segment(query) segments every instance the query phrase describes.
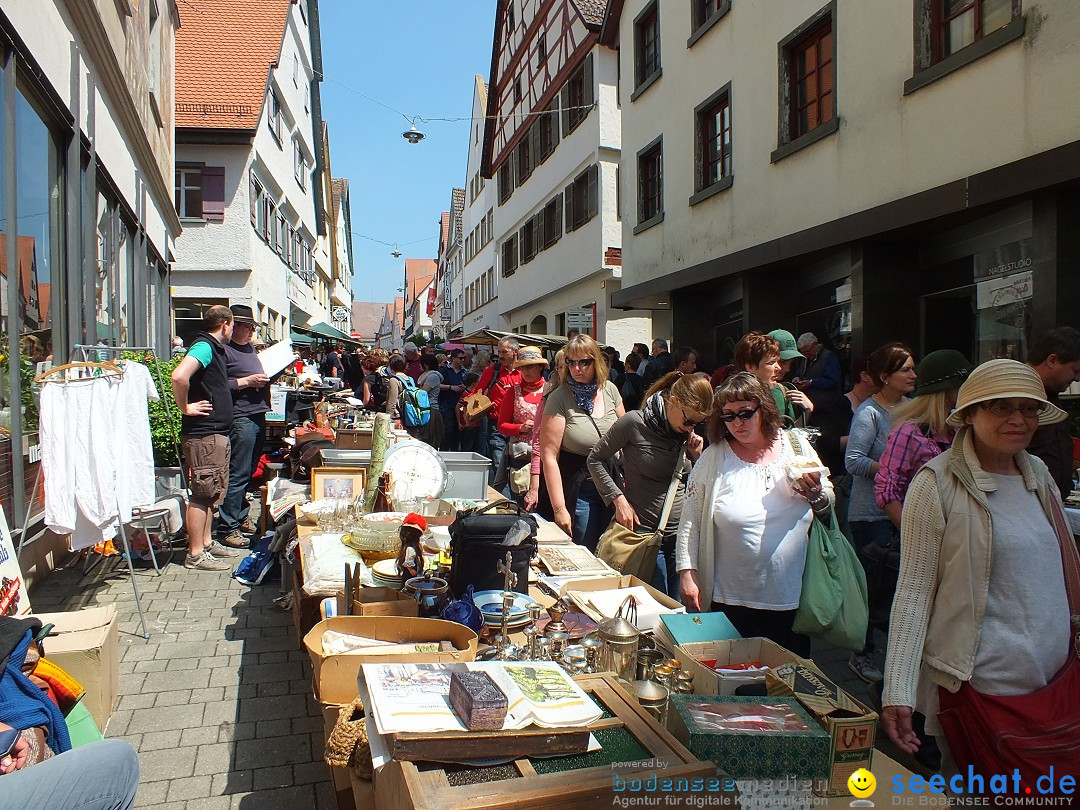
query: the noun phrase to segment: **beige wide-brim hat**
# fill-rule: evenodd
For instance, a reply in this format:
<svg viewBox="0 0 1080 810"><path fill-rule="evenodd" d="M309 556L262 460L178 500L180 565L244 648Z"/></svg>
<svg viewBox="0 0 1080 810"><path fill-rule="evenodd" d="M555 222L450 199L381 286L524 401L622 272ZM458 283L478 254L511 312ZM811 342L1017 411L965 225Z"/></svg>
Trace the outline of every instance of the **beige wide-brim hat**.
<svg viewBox="0 0 1080 810"><path fill-rule="evenodd" d="M1047 425L1057 423L1067 419L1067 413L1047 400L1043 384L1035 369L1022 363L1008 359L998 359L985 362L972 371L959 389L955 411L948 417L947 424L959 428L965 424L962 414L967 407L989 400L1023 398L1037 400L1042 406L1039 415L1039 425Z"/></svg>
<svg viewBox="0 0 1080 810"><path fill-rule="evenodd" d="M544 357L540 348L533 346L524 346L519 349L517 353L517 358L514 364L514 368L516 369L529 365L539 365L548 366L548 362Z"/></svg>

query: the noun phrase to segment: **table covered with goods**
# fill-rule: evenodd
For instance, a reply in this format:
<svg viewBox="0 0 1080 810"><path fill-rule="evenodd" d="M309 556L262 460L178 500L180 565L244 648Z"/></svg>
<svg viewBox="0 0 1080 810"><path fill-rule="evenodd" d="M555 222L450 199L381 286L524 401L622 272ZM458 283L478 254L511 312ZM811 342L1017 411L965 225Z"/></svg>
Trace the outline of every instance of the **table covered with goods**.
<svg viewBox="0 0 1080 810"><path fill-rule="evenodd" d="M326 447L311 472L310 490L275 488L269 495L271 512L296 514L297 565L292 576L294 621L312 662L314 694L323 707L327 755L341 804L363 808L575 808L609 804L702 807L847 807L852 799L847 778L862 767L873 772L883 793L893 776L909 772L874 748L878 717L807 661L765 639L741 638L722 614L687 614L679 603L635 577L622 575L570 540L556 525L524 511L487 487L488 464L437 450L393 431L381 415L347 438L355 447Z"/></svg>

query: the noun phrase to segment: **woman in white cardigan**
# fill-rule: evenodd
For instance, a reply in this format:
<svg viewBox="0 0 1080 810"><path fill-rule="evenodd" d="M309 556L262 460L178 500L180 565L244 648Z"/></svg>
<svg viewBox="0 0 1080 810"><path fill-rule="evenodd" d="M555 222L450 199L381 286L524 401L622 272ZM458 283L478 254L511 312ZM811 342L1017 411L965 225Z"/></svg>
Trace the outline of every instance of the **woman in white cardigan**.
<svg viewBox="0 0 1080 810"><path fill-rule="evenodd" d="M682 601L691 611L701 611L704 606L723 612L743 637L767 637L802 657L810 654L810 638L791 629L799 602L809 529L815 513L828 520L832 497L831 483L816 472L788 475L793 466L822 466L808 442L800 455L783 429L781 418L772 395L753 374L743 372L730 377L717 391L708 431L711 444L702 455L690 476L676 547L676 566L680 573Z"/></svg>

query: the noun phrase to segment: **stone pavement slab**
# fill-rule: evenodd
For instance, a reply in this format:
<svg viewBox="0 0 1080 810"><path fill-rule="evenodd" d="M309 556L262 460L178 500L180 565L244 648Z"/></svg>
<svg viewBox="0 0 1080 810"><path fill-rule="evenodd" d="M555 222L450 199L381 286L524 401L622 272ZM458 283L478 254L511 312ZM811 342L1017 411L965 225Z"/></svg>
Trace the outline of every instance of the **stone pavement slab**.
<svg viewBox="0 0 1080 810"><path fill-rule="evenodd" d="M337 807L328 769L322 759L322 714L311 693L310 663L291 629L292 616L272 603L280 594L277 581L249 589L232 580L227 573L189 571L176 562L165 566L159 578L152 569L136 570L137 582L151 637L146 641L139 634L138 615L126 568L115 570L108 562L84 577L80 568L57 571L30 594L37 611L75 610L87 606L115 604L118 611L120 658L120 695L105 736L124 738L138 750L142 775L136 807L188 810L333 809Z"/></svg>

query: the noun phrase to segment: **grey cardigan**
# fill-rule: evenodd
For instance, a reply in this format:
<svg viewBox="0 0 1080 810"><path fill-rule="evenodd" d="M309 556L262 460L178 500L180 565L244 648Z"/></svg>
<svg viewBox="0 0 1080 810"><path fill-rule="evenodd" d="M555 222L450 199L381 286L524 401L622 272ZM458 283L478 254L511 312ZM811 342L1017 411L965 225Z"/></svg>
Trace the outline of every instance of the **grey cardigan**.
<svg viewBox="0 0 1080 810"><path fill-rule="evenodd" d="M634 410L618 419L592 449L587 460L590 475L605 503L609 505L623 493L641 520L637 530L644 533L655 531L659 523L663 505L675 466L682 453L683 443L661 435L646 425L641 411ZM679 525L685 484L679 484L665 531L665 539L674 539ZM625 492L619 488L604 466L604 461L615 456L621 450ZM690 463L683 461L684 467L688 467Z"/></svg>

